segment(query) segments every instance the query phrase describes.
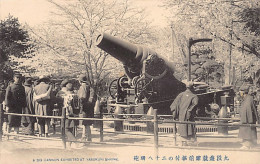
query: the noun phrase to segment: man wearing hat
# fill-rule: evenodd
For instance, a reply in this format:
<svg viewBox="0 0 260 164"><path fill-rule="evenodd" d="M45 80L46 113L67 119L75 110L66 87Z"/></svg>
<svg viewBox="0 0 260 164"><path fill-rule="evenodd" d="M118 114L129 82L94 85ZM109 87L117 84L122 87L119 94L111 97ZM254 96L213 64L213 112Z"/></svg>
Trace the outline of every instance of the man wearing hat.
<svg viewBox="0 0 260 164"><path fill-rule="evenodd" d="M252 94L252 88L248 86L244 86L240 88L240 89L243 94L244 99L241 105L240 110L240 123L243 124L256 124L257 120L259 122L258 116L256 108ZM256 127L252 127L240 126L239 131L238 137L242 139L242 145L241 149L249 149L255 144L257 144L257 134Z"/></svg>
<svg viewBox="0 0 260 164"><path fill-rule="evenodd" d="M78 80L79 80L80 85L81 85L78 91L78 96L80 107L80 116L84 118L94 118L94 105L95 101L92 90L90 88L87 84L87 77L83 74L81 75L80 75ZM92 141L91 130L90 126L93 124L93 121L89 120L83 120L82 123L83 127L82 138L83 141L87 139L87 141Z"/></svg>
<svg viewBox="0 0 260 164"><path fill-rule="evenodd" d="M194 91L194 86L193 82L187 82L186 85L187 90L179 94L171 105L171 111L173 112L173 116L174 120L178 119L180 121L194 121L194 117L196 112L196 107L198 103L198 96L193 93ZM187 141L193 139L194 142L195 140L195 126L191 124L179 124L178 127L178 133L180 134L182 143L182 146L187 146Z"/></svg>
<svg viewBox="0 0 260 164"><path fill-rule="evenodd" d="M26 100L25 89L22 85L21 83L22 79L22 75L18 73L15 73L13 79L14 79L14 83L7 87L6 92L5 99L6 107L8 108L8 112L11 113L17 113L21 114L24 107L25 109L26 105ZM9 127L8 128L8 132L10 132L11 128L14 127L14 130L17 135L19 132L19 128L21 124L21 118L20 116L8 115L8 123Z"/></svg>
<svg viewBox="0 0 260 164"><path fill-rule="evenodd" d="M33 103L33 95L32 82L32 78L29 77L25 79L24 85L26 97L26 104L27 104L23 111L23 114L35 114L35 111ZM34 133L34 124L36 121L35 117L28 117L24 116L22 117L22 121L24 128L24 133L28 135L33 135Z"/></svg>
<svg viewBox="0 0 260 164"><path fill-rule="evenodd" d="M48 84L49 82L49 78L45 76L41 76L39 77L39 81L40 83L36 86L34 88L34 94L35 114L37 115L50 116L52 115L53 103L53 99L52 86ZM45 133L45 137L48 137L50 123L50 119L42 118L37 118L37 122L39 126L39 135L40 137L44 135ZM36 96L41 97L41 95L44 95L47 94L47 97L43 98L45 99L36 100Z"/></svg>

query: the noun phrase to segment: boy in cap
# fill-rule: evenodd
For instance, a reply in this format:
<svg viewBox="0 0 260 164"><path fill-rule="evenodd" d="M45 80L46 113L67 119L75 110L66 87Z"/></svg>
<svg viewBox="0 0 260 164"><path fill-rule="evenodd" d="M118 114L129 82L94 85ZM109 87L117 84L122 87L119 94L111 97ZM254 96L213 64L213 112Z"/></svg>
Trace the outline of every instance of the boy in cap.
<svg viewBox="0 0 260 164"><path fill-rule="evenodd" d="M187 90L179 94L171 105L171 111L173 112L173 116L174 120L178 119L180 121L194 121L195 111L196 113L196 107L198 103L198 96L193 93L194 91L194 86L193 82L187 82L186 85ZM188 145L187 142L188 141L192 139L195 141L195 126L191 124L179 124L178 131L179 135L180 134L182 141L182 146L186 146Z"/></svg>
<svg viewBox="0 0 260 164"><path fill-rule="evenodd" d="M22 79L22 75L18 73L15 73L13 79L14 79L14 83L8 86L6 90L5 101L7 109L8 107L8 112L11 113L17 113L21 114L24 107L25 109L26 105L26 100L25 89L22 85L21 83ZM21 118L20 116L8 115L8 133L10 133L12 127L14 127L14 130L17 135L19 132L19 128L21 124ZM15 140L17 138L16 136Z"/></svg>

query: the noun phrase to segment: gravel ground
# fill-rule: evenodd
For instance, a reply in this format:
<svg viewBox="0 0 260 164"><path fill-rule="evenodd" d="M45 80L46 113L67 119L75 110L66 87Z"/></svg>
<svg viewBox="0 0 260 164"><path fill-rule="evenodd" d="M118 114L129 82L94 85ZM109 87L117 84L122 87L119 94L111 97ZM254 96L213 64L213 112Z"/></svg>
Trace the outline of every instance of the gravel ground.
<svg viewBox="0 0 260 164"><path fill-rule="evenodd" d="M153 135L143 132L133 132L125 131L126 134L113 133L113 129L105 127L104 140L105 143L99 143L99 133L97 129L92 128L93 136L93 142L87 144L79 149L64 150L60 137L59 130L56 135L50 135L49 139L41 138L30 138L20 137L18 141L11 136L7 141L5 136L0 144L0 164L11 164L15 163L19 164L38 163L87 163L220 163L218 164L226 163L245 164L243 163L254 164L260 164L260 146L256 146L253 150L247 151L243 151L239 149L241 146L240 140L236 138L238 130L230 131L228 137L220 136L216 133L198 133L198 145L190 147L175 147L174 144L173 134L159 134L159 146L158 155L154 147L154 140ZM258 144L260 144L260 140L258 140Z"/></svg>

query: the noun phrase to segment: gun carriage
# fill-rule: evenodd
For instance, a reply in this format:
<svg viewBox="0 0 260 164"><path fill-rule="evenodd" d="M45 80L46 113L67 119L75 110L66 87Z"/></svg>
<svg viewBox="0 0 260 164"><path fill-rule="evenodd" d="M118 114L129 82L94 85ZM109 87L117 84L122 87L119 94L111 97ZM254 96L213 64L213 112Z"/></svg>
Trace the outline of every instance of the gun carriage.
<svg viewBox="0 0 260 164"><path fill-rule="evenodd" d="M96 41L96 46L103 50L121 62L124 67L125 75L112 81L109 88L110 95L115 100L110 106L120 105L123 107L129 106L131 107L128 113L146 114L150 106L158 110L158 114L164 115L171 114L170 110L170 106L178 94L186 89L185 84L174 77L174 64L168 61L165 57L146 47L133 44L105 33L97 36ZM205 109L212 103L221 104L220 99L224 92L231 92L231 88L227 87L220 90L216 90L208 91L209 87L206 85L199 85L197 91L199 98L199 102L200 114L201 116L205 115Z"/></svg>

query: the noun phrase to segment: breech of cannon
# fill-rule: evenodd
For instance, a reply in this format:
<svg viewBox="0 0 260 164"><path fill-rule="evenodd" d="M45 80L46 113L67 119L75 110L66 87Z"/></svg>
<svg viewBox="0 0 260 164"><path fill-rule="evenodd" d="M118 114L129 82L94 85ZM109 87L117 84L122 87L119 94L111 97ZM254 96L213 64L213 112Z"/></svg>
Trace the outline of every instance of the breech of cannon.
<svg viewBox="0 0 260 164"><path fill-rule="evenodd" d="M105 33L97 36L96 41L96 46L103 50L124 64L125 72L127 76L127 81L123 78L115 83L117 87L117 95L123 95L122 97L125 98L125 97L121 89L122 88L129 88L129 85L134 85L136 97L140 100L147 98L147 103L153 104L152 106L156 109L158 109L159 114L164 114L169 113L170 105L176 96L181 92L185 90L185 85L174 77L174 64L170 62L163 56L158 55L156 52L146 47L133 44Z"/></svg>

